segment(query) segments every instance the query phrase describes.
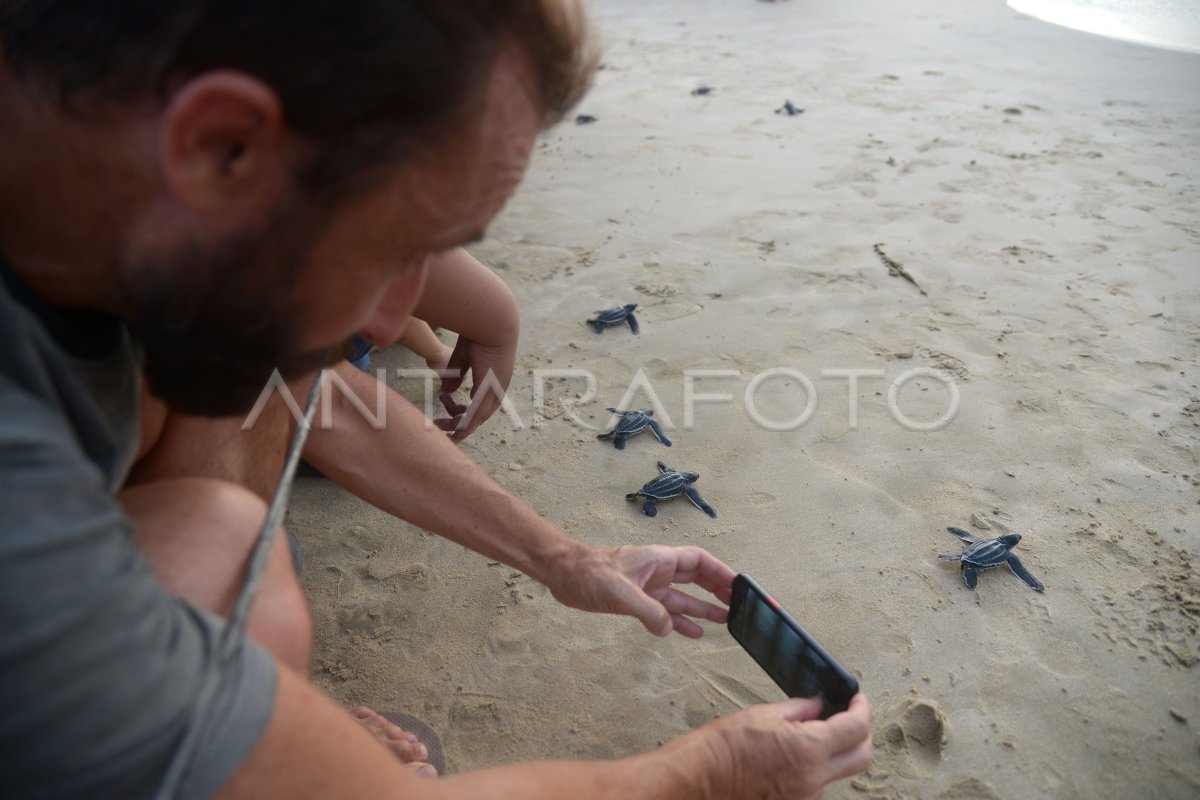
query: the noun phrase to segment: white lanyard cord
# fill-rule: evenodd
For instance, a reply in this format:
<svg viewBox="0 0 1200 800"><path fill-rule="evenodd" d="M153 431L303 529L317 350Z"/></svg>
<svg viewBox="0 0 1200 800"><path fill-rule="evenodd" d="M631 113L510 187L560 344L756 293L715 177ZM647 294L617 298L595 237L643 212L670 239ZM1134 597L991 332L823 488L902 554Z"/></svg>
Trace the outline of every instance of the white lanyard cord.
<svg viewBox="0 0 1200 800"><path fill-rule="evenodd" d="M306 403L304 419L297 427L289 446L281 478L273 496L247 565L243 585L215 648L209 653L205 681L193 710L190 721L168 766L164 779L155 800L173 800L192 761L202 727L216 694L222 664L232 656L244 637L249 613L260 586L275 538L286 510L295 473L315 412L324 377L322 370L314 377Z"/></svg>

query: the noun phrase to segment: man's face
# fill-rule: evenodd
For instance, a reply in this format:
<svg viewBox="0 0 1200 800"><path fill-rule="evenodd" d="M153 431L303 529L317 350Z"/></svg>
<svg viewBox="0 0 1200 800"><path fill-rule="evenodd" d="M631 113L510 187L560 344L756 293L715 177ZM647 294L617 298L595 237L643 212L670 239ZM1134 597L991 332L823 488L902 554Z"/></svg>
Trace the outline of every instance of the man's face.
<svg viewBox="0 0 1200 800"><path fill-rule="evenodd" d="M349 339L357 332L382 345L397 339L421 293L428 257L479 238L520 182L541 124L541 110L527 62L515 48L505 49L492 72L481 112L451 137L429 144L400 164L381 166L386 172L372 190L329 211L295 192L279 202L269 215L218 241L187 241L152 258L133 256L121 267L122 287L146 351L145 371L151 390L179 412L209 415L243 414L254 403L275 368L287 379L303 375L344 358Z"/></svg>

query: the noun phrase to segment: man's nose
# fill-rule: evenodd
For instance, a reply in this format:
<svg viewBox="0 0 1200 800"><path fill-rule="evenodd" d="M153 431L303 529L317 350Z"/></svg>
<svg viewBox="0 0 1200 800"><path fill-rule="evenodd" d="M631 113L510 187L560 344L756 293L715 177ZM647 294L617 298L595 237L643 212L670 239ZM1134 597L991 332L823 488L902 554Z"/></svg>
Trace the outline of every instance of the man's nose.
<svg viewBox="0 0 1200 800"><path fill-rule="evenodd" d="M378 346L387 346L397 340L404 331L412 312L419 300L424 288L426 276L426 265L406 268L394 277L382 295L371 315L361 328L360 334Z"/></svg>

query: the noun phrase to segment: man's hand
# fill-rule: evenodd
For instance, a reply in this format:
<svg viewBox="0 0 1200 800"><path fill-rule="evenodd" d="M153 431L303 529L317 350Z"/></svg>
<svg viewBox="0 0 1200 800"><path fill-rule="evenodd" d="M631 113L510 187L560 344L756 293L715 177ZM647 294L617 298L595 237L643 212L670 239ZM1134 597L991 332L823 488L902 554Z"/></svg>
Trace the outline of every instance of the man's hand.
<svg viewBox="0 0 1200 800"><path fill-rule="evenodd" d="M820 699L794 699L768 705L755 706L713 721L693 734L705 742L713 764L720 765L710 773L711 796L727 798L768 798L772 800L816 800L829 782L855 774L869 767L872 753L870 705L865 696L859 693L852 699L848 710L823 721L818 719L821 709Z"/></svg>
<svg viewBox="0 0 1200 800"><path fill-rule="evenodd" d="M515 339L498 346L484 346L460 334L447 367L452 376L442 379L440 400L451 418L435 420L435 424L444 431L453 432L451 438L458 444L495 413L512 379L517 343ZM467 373L471 374L473 383L470 393L470 406L459 403L452 395L463 383Z"/></svg>
<svg viewBox="0 0 1200 800"><path fill-rule="evenodd" d="M574 552L553 572L554 577L548 584L554 596L563 604L582 610L604 613L625 614L638 618L648 631L658 636L666 636L673 630L689 638L698 638L704 634L695 618L723 624L727 618L727 607L690 596L672 585L694 583L728 605L735 571L699 547L624 546L609 549L586 548Z"/></svg>

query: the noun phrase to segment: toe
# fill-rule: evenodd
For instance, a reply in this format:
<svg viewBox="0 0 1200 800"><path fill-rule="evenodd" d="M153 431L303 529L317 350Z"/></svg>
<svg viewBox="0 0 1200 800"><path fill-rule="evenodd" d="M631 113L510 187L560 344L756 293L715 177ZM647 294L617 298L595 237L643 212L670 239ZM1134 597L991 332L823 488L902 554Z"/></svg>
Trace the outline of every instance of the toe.
<svg viewBox="0 0 1200 800"><path fill-rule="evenodd" d="M406 765L412 770L422 777L429 778L434 778L438 777L438 772L432 765L422 762L413 762Z"/></svg>
<svg viewBox="0 0 1200 800"><path fill-rule="evenodd" d="M365 707L356 707L350 712L361 725L403 762L421 762L428 758L428 750L414 734L404 730L373 710Z"/></svg>

